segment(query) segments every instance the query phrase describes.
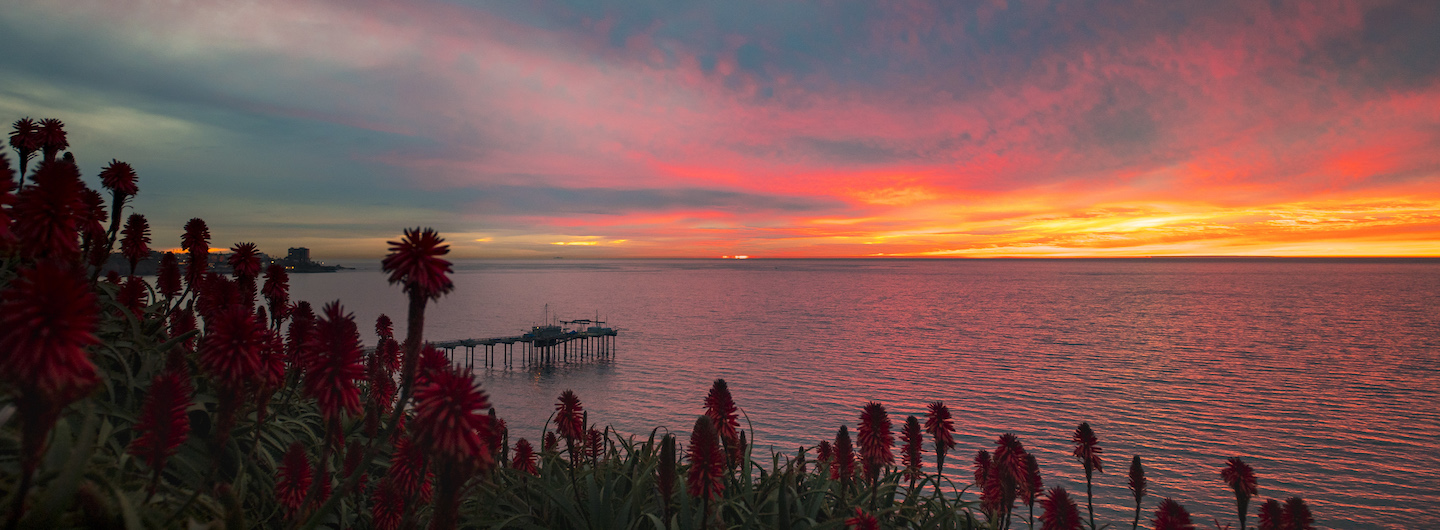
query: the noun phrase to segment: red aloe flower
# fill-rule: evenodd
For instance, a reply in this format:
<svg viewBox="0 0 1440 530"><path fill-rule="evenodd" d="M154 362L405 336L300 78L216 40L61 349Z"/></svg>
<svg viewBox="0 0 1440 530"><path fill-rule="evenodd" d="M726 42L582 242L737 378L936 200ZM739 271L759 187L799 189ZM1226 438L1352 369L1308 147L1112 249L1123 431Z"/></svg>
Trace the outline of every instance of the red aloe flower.
<svg viewBox="0 0 1440 530"><path fill-rule="evenodd" d="M342 414L354 414L360 410L358 382L365 377L359 333L352 314L345 313L338 300L326 305L322 310L324 316L315 323L315 329L307 347L311 353L303 384L305 395L315 399L319 408L327 423L337 422Z"/></svg>
<svg viewBox="0 0 1440 530"><path fill-rule="evenodd" d="M1077 506L1074 500L1063 487L1056 486L1050 489L1041 503L1044 509L1044 513L1041 517L1042 525L1042 530L1080 530L1082 525Z"/></svg>
<svg viewBox="0 0 1440 530"><path fill-rule="evenodd" d="M197 323L193 312L188 308L170 313L168 330L170 337L178 337L196 329ZM179 369L184 363L184 356L195 349L196 340L193 335L168 352L166 365L167 369Z"/></svg>
<svg viewBox="0 0 1440 530"><path fill-rule="evenodd" d="M1032 508L1036 498L1044 489L1043 483L1038 465L1038 461L1034 455L1027 453L1026 458L1027 469L1026 470L1026 481L1021 484L1021 497L1024 503Z"/></svg>
<svg viewBox="0 0 1440 530"><path fill-rule="evenodd" d="M112 159L111 163L100 172L99 176L104 187L120 195L134 196L138 193L136 173L128 163Z"/></svg>
<svg viewBox="0 0 1440 530"><path fill-rule="evenodd" d="M133 314L137 319L142 318L148 295L148 285L141 277L129 276L121 285L116 295L117 301Z"/></svg>
<svg viewBox="0 0 1440 530"><path fill-rule="evenodd" d="M398 530L405 510L405 500L398 490L395 482L387 478L380 483L372 497L372 528L376 530Z"/></svg>
<svg viewBox="0 0 1440 530"><path fill-rule="evenodd" d="M670 519L670 508L678 474L676 448L676 436L672 434L665 434L662 438L658 453L656 473L655 477L656 487L660 495L660 500L662 520L667 526Z"/></svg>
<svg viewBox="0 0 1440 530"><path fill-rule="evenodd" d="M277 472L277 480L275 486L275 496L286 509L288 515L292 516L300 510L312 481L313 475L312 466L301 443L297 441L290 445Z"/></svg>
<svg viewBox="0 0 1440 530"><path fill-rule="evenodd" d="M882 404L869 401L862 411L858 433L858 437L866 480L873 482L877 480L882 469L894 462L893 449L894 442L889 418Z"/></svg>
<svg viewBox="0 0 1440 530"><path fill-rule="evenodd" d="M30 268L21 269L17 278L0 293L0 350L7 353L0 357L0 376L20 390L21 394L35 393L44 400L63 406L87 392L100 380L85 348L100 342L95 335L98 318L98 301L84 277L69 264L43 260Z"/></svg>
<svg viewBox="0 0 1440 530"><path fill-rule="evenodd" d="M41 143L36 124L31 118L25 117L14 122L13 129L9 137L9 145L16 150L19 163L21 178L25 175L28 162L41 147Z"/></svg>
<svg viewBox="0 0 1440 530"><path fill-rule="evenodd" d="M537 457L530 443L526 439L522 438L517 441L515 448L515 452L511 467L522 473L533 475L538 475Z"/></svg>
<svg viewBox="0 0 1440 530"><path fill-rule="evenodd" d="M591 427L587 432L586 455L593 463L598 463L601 458L604 454L605 438L601 431Z"/></svg>
<svg viewBox="0 0 1440 530"><path fill-rule="evenodd" d="M283 386L285 379L284 346L283 339L273 330L266 328L264 332L264 346L261 352L261 367L258 379L259 383L256 396L257 418L257 428L264 423L268 410L268 405L275 392ZM256 322L264 322L264 317L257 311Z"/></svg>
<svg viewBox="0 0 1440 530"><path fill-rule="evenodd" d="M1245 521L1250 499L1258 493L1258 482L1252 468L1240 458L1232 457L1227 460L1227 466L1221 470L1221 477L1233 491L1236 499L1238 517L1240 521L1242 530L1245 528Z"/></svg>
<svg viewBox="0 0 1440 530"><path fill-rule="evenodd" d="M214 272L205 275L197 286L200 293L196 300L196 310L202 318L208 320L220 311L231 308L238 308L250 311L243 303L239 286L233 281Z"/></svg>
<svg viewBox="0 0 1440 530"><path fill-rule="evenodd" d="M81 197L84 204L80 224L80 229L83 236L83 247L86 260L92 266L98 268L104 265L109 256L110 249L106 231L103 223L107 216L103 199L99 193L86 187L81 192ZM114 221L118 223L118 218Z"/></svg>
<svg viewBox="0 0 1440 530"><path fill-rule="evenodd" d="M1090 425L1086 422L1082 422L1076 429L1072 437L1072 441L1075 445L1073 454L1082 464L1085 474L1087 489L1087 505L1090 516L1090 526L1095 527L1094 517L1092 477L1094 472L1103 472L1101 457L1102 450L1098 445L1098 441Z"/></svg>
<svg viewBox="0 0 1440 530"><path fill-rule="evenodd" d="M377 346L376 352L380 365L384 367L387 373L392 374L401 368L400 349L399 343L393 338L382 339Z"/></svg>
<svg viewBox="0 0 1440 530"><path fill-rule="evenodd" d="M542 443L542 451L546 453L558 453L558 438L554 432L547 432L543 438Z"/></svg>
<svg viewBox="0 0 1440 530"><path fill-rule="evenodd" d="M1158 506L1152 520L1155 530L1194 530L1195 526L1191 520L1191 516L1184 507L1172 499L1166 498Z"/></svg>
<svg viewBox="0 0 1440 530"><path fill-rule="evenodd" d="M363 444L358 440L352 439L347 446L343 462L343 470L340 477L348 477L353 473L361 466L366 450ZM362 494L365 491L368 480L368 473L362 473L359 480L356 491Z"/></svg>
<svg viewBox="0 0 1440 530"><path fill-rule="evenodd" d="M845 522L847 529L862 530L878 530L879 526L878 520L874 516L867 513L857 507L855 510L855 516L847 519Z"/></svg>
<svg viewBox="0 0 1440 530"><path fill-rule="evenodd" d="M454 465L464 462L478 465L480 469L487 469L494 460L489 447L494 431L490 417L482 411L490 406L488 398L471 375L442 371L432 375L428 384L419 387L416 393L415 416L413 422L415 442L433 453L445 457Z"/></svg>
<svg viewBox="0 0 1440 530"><path fill-rule="evenodd" d="M262 353L267 341L264 325L254 320L254 314L242 307L233 307L206 318L206 333L199 346L199 363L202 369L215 380L219 389L219 407L213 442L216 446L223 446L230 435L240 406L246 399L251 384L257 381L262 370Z"/></svg>
<svg viewBox="0 0 1440 530"><path fill-rule="evenodd" d="M422 351L419 361L419 369L417 373L416 382L417 386L424 384L427 379L432 373L445 371L453 371L450 361L445 353L431 344L427 344Z"/></svg>
<svg viewBox="0 0 1440 530"><path fill-rule="evenodd" d="M840 481L847 485L855 473L855 456L851 439L847 426L842 425L838 431L834 445L834 462L831 468L831 479Z"/></svg>
<svg viewBox="0 0 1440 530"><path fill-rule="evenodd" d="M374 370L369 370L370 374L369 383L369 392L364 409L363 430L365 436L372 438L377 437L382 415L388 414L392 411L396 390L392 380L386 377L382 377Z"/></svg>
<svg viewBox="0 0 1440 530"><path fill-rule="evenodd" d="M973 469L974 467L974 485L978 488L983 488L988 479L993 462L990 453L985 450L979 450L974 460Z"/></svg>
<svg viewBox="0 0 1440 530"><path fill-rule="evenodd" d="M16 187L13 170L6 155L0 154L0 252L7 252L14 239L11 229L10 206L16 200L13 192Z"/></svg>
<svg viewBox="0 0 1440 530"><path fill-rule="evenodd" d="M937 459L937 473L943 473L943 464L946 453L955 447L956 443L953 438L954 429L950 411L942 401L935 401L928 404L928 412L925 427L926 432L930 434L935 448Z"/></svg>
<svg viewBox="0 0 1440 530"><path fill-rule="evenodd" d="M284 340L278 332L267 328L264 332L264 348L262 349L261 368L259 380L261 387L270 390L277 390L284 384L285 374L285 345ZM256 310L256 322L263 322L263 308Z"/></svg>
<svg viewBox="0 0 1440 530"><path fill-rule="evenodd" d="M276 263L272 263L266 268L265 279L261 292L268 304L273 319L278 329L278 323L288 317L289 302L288 289L288 273L283 265Z"/></svg>
<svg viewBox="0 0 1440 530"><path fill-rule="evenodd" d="M43 162L54 162L57 153L69 147L63 121L52 118L40 120L37 130L37 134L41 147Z"/></svg>
<svg viewBox="0 0 1440 530"><path fill-rule="evenodd" d="M1283 530L1284 513L1281 505L1276 499L1268 499L1260 508L1258 512L1258 530Z"/></svg>
<svg viewBox="0 0 1440 530"><path fill-rule="evenodd" d="M1147 484L1141 460L1138 454L1134 456L1130 467L1128 485L1136 504L1136 511L1133 526L1138 524L1141 511L1142 502L1145 495Z"/></svg>
<svg viewBox="0 0 1440 530"><path fill-rule="evenodd" d="M261 271L261 266L258 254L258 248L254 243L245 242L234 245L231 249L232 252L227 261L232 267L233 274L239 285L243 298L243 302L248 306L253 304L257 288L256 281Z"/></svg>
<svg viewBox="0 0 1440 530"><path fill-rule="evenodd" d="M172 252L166 252L162 258L157 273L156 286L160 293L168 299L179 295L182 289L181 278L177 256Z"/></svg>
<svg viewBox="0 0 1440 530"><path fill-rule="evenodd" d="M424 448L415 443L410 437L405 436L396 439L388 478L393 481L400 493L406 497L416 496L419 503L424 504L429 503L432 491L431 481L433 474L430 470L428 455Z"/></svg>
<svg viewBox="0 0 1440 530"><path fill-rule="evenodd" d="M724 379L716 379L704 402L704 414L711 418L713 424L716 428L726 452L729 463L733 464L739 461L741 449L739 441L737 408L728 389L728 385Z"/></svg>
<svg viewBox="0 0 1440 530"><path fill-rule="evenodd" d="M140 214L131 214L127 219L123 232L123 236L121 240L121 253L127 260L130 266L130 274L133 275L139 262L149 257L150 250L148 245L151 241L149 226L145 217Z"/></svg>
<svg viewBox="0 0 1440 530"><path fill-rule="evenodd" d="M996 450L993 454L992 480L998 482L1002 496L1000 500L1002 507L1008 511L1021 487L1029 483L1027 458L1028 454L1019 440L1013 433L1004 433L997 440Z"/></svg>
<svg viewBox="0 0 1440 530"><path fill-rule="evenodd" d="M1077 427L1072 439L1075 446L1073 454L1083 465L1088 479L1093 471L1104 473L1100 454L1102 450L1098 445L1098 441L1088 422L1084 422Z"/></svg>
<svg viewBox="0 0 1440 530"><path fill-rule="evenodd" d="M922 476L922 458L924 439L919 420L913 416L908 416L902 432L902 439L904 443L901 453L902 464L905 469L905 477L911 481L912 489L914 482Z"/></svg>
<svg viewBox="0 0 1440 530"><path fill-rule="evenodd" d="M11 229L18 241L21 254L29 259L51 257L67 261L79 261L80 251L77 234L81 233L82 223L90 214L83 195L85 188L81 182L79 172L72 163L42 163L32 178L36 184L24 188L17 194L15 204L11 211L13 219Z"/></svg>
<svg viewBox="0 0 1440 530"><path fill-rule="evenodd" d="M132 429L140 434L130 442L127 452L138 457L155 471L149 490L153 495L167 458L175 454L188 435L190 425L186 411L192 404L191 397L193 391L186 373L173 371L156 376L149 387L137 422Z"/></svg>
<svg viewBox="0 0 1440 530"><path fill-rule="evenodd" d="M190 284L192 289L202 280L203 276L208 269L208 260L210 233L205 222L199 218L192 218L185 226L185 232L182 238L181 249L190 253L186 271L185 280Z"/></svg>
<svg viewBox="0 0 1440 530"><path fill-rule="evenodd" d="M303 373L310 361L309 344L314 333L314 314L309 303L305 301L300 301L291 312L292 317L287 336L287 356L292 370Z"/></svg>
<svg viewBox="0 0 1440 530"><path fill-rule="evenodd" d="M1005 472L1004 455L992 455L986 451L982 450L977 453L974 463L974 476L979 493L982 508L991 521L998 521L1013 502L1013 494L1007 497L1001 475L1010 476Z"/></svg>
<svg viewBox="0 0 1440 530"><path fill-rule="evenodd" d="M382 340L394 338L392 320L386 314L382 314L377 317L375 328L377 337Z"/></svg>
<svg viewBox="0 0 1440 530"><path fill-rule="evenodd" d="M1143 497L1147 487L1147 482L1139 455L1135 455L1132 460L1129 476L1128 487L1138 502Z"/></svg>
<svg viewBox="0 0 1440 530"><path fill-rule="evenodd" d="M822 472L830 466L834 458L834 454L833 447L830 441L826 440L821 442L816 446L817 456L816 455L817 464L822 467L816 470Z"/></svg>
<svg viewBox="0 0 1440 530"><path fill-rule="evenodd" d="M690 494L695 497L710 500L719 499L724 490L724 470L726 463L713 421L707 416L701 414L695 423L688 448L688 455L691 465L687 475L687 487Z"/></svg>
<svg viewBox="0 0 1440 530"><path fill-rule="evenodd" d="M389 241L390 253L382 262L382 271L390 273L389 283L402 283L405 292L416 294L425 298L436 299L453 289L453 284L447 276L452 272L451 263L439 257L448 254L449 245L443 245L443 240L432 228L405 229L404 235L400 241Z"/></svg>
<svg viewBox="0 0 1440 530"><path fill-rule="evenodd" d="M260 261L258 255L258 246L252 242L235 243L231 248L231 253L227 261L232 267L233 275L238 278L243 277L257 278L261 271Z"/></svg>
<svg viewBox="0 0 1440 530"><path fill-rule="evenodd" d="M556 406L555 422L560 435L564 437L570 445L583 439L584 433L583 405L573 391L566 389L559 397L559 401Z"/></svg>
<svg viewBox="0 0 1440 530"><path fill-rule="evenodd" d="M213 377L221 386L229 391L239 391L248 383L255 380L261 369L261 353L266 344L265 327L255 321L253 313L240 307L234 307L218 312L214 318L206 320L206 333L199 346L199 361L201 368ZM230 392L221 392L222 397Z"/></svg>
<svg viewBox="0 0 1440 530"><path fill-rule="evenodd" d="M1284 530L1314 530L1313 518L1310 510L1304 500L1299 497L1291 497L1286 501L1281 514L1281 518Z"/></svg>

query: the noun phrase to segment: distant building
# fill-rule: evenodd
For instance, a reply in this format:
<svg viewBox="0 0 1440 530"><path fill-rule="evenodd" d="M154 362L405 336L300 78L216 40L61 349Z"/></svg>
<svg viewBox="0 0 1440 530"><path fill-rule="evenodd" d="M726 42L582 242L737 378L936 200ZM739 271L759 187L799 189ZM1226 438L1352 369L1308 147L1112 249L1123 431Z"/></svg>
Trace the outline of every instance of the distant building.
<svg viewBox="0 0 1440 530"><path fill-rule="evenodd" d="M302 273L327 272L333 272L346 268L336 265L325 265L322 263L312 261L310 257L310 250L305 247L293 247L288 249L286 258L278 261L283 265L291 272Z"/></svg>

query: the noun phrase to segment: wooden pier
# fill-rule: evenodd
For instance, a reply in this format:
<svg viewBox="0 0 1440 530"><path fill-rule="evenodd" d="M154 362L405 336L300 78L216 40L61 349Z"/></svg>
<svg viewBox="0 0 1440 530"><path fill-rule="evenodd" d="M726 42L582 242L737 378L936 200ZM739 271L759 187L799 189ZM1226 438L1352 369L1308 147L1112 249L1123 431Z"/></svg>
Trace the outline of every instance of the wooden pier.
<svg viewBox="0 0 1440 530"><path fill-rule="evenodd" d="M533 326L530 332L517 336L467 339L432 342L434 347L445 350L452 363L462 364L472 370L480 360L486 366L493 366L498 358L506 365L510 365L517 358L516 345L519 345L518 357L525 363L552 363L558 361L611 358L614 354L618 331L597 320L582 319L569 321L560 321L562 325ZM482 348L478 355L477 348Z"/></svg>

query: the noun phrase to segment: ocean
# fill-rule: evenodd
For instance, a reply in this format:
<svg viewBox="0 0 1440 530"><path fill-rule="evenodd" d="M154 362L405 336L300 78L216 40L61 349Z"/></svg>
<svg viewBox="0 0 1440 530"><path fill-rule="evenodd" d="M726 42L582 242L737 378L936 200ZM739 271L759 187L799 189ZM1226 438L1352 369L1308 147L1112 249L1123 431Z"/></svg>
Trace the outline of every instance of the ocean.
<svg viewBox="0 0 1440 530"><path fill-rule="evenodd" d="M1322 528L1440 528L1440 285L1440 259L1183 259L939 260L457 260L453 291L427 311L426 340L515 336L548 319L600 319L619 329L614 357L539 365L500 362L474 370L512 436L537 442L561 390L577 392L592 422L643 439L656 429L678 433L683 444L714 378L726 379L762 462L772 450L790 454L833 437L842 423L853 430L867 401L885 404L897 432L908 414L923 420L927 402L943 400L955 416L958 446L946 459L945 474L958 483L969 483L975 451L992 450L999 434L1012 432L1037 456L1046 486L1063 485L1084 504L1084 472L1071 453L1071 435L1080 421L1092 424L1103 450L1103 472L1095 475L1096 522L1128 526L1135 510L1126 482L1131 455L1141 455L1150 484L1142 518L1147 522L1160 498L1174 497L1202 523L1234 521L1234 498L1219 475L1228 457L1242 457L1256 470L1260 488L1249 515L1267 498L1305 497ZM292 298L319 305L338 298L358 318L368 346L374 344L373 321L383 311L403 335L406 301L398 286L389 286L376 261L343 263L358 269L330 274L292 275ZM933 453L927 443L926 462L933 473Z"/></svg>

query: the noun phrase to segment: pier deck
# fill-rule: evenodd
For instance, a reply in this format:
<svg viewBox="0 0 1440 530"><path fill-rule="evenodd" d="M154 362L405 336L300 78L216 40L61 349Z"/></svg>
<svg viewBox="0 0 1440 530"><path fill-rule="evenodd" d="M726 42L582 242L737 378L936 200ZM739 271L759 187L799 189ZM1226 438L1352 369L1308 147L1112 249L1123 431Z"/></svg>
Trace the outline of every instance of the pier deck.
<svg viewBox="0 0 1440 530"><path fill-rule="evenodd" d="M555 325L536 326L528 333L515 336L463 339L431 342L434 347L445 350L452 362L459 362L470 368L474 367L477 361L482 361L487 366L493 366L497 358L496 346L500 346L499 358L508 366L516 359L515 345L520 344L519 358L525 363L549 363L557 361L610 358L614 353L618 329L604 326L604 322L583 319L560 322L578 329L568 329ZM455 357L460 348L464 348L459 359ZM483 348L478 357L476 353L477 348Z"/></svg>

